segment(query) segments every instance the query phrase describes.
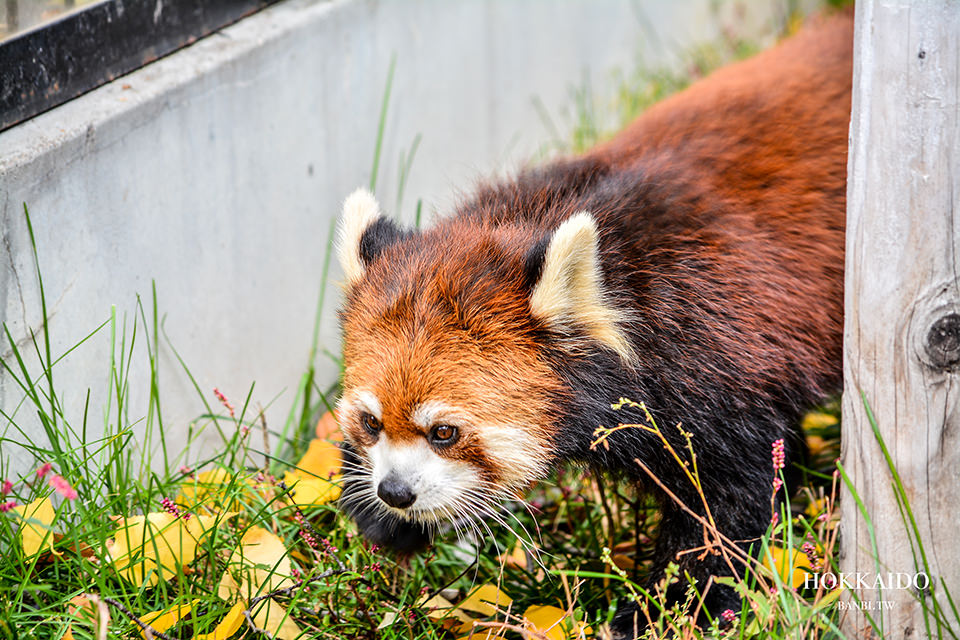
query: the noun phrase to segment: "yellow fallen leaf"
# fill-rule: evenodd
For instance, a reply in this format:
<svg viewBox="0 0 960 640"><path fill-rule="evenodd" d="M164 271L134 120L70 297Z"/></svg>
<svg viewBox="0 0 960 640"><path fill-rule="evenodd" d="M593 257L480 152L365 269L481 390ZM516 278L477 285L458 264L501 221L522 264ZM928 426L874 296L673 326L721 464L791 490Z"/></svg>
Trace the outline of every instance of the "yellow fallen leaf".
<svg viewBox="0 0 960 640"><path fill-rule="evenodd" d="M535 605L529 607L524 614L525 626L543 635L550 640L571 640L585 637L592 632L591 628L568 616L566 611L554 606L539 606Z"/></svg>
<svg viewBox="0 0 960 640"><path fill-rule="evenodd" d="M509 566L523 569L527 569L527 554L522 544L518 541L517 541L510 552L501 554L496 560L504 566Z"/></svg>
<svg viewBox="0 0 960 640"><path fill-rule="evenodd" d="M241 600L236 602L227 614L221 620L212 632L195 636L193 640L227 640L233 636L240 628L244 621L244 611L247 605Z"/></svg>
<svg viewBox="0 0 960 640"><path fill-rule="evenodd" d="M243 598L249 598L293 585L294 581L289 577L292 571L290 558L281 539L271 532L261 527L255 526L248 529L241 539L241 543L233 553L228 563L228 569L224 574L218 588L218 596L229 601L238 594ZM234 575L238 576L239 580L234 579Z"/></svg>
<svg viewBox="0 0 960 640"><path fill-rule="evenodd" d="M340 494L340 487L332 481L339 473L342 459L342 453L337 445L322 439L313 439L310 444L307 451L297 464L296 468L284 474L284 482L293 492L292 501L298 506L303 507L324 504L337 499Z"/></svg>
<svg viewBox="0 0 960 640"><path fill-rule="evenodd" d="M416 605L425 612L428 617L436 621L453 618L465 623L472 625L473 619L464 611L454 605L448 600L440 595L435 595L427 599L424 596Z"/></svg>
<svg viewBox="0 0 960 640"><path fill-rule="evenodd" d="M323 439L312 439L307 451L296 466L299 470L324 478L331 478L339 473L342 460L342 454L340 448L336 445Z"/></svg>
<svg viewBox="0 0 960 640"><path fill-rule="evenodd" d="M821 412L809 412L804 417L802 421L802 427L804 431L827 428L835 425L839 422L836 416Z"/></svg>
<svg viewBox="0 0 960 640"><path fill-rule="evenodd" d="M296 640L303 633L293 620L281 606L271 598L269 598L257 604L252 616L256 626L267 631L277 640Z"/></svg>
<svg viewBox="0 0 960 640"><path fill-rule="evenodd" d="M151 586L156 586L160 580L166 580L178 574L178 568L189 564L196 557L196 547L204 536L209 533L220 518L216 516L193 516L186 520L169 513L159 512L119 519L118 526L110 553L111 559L118 573L134 584L141 585L147 578Z"/></svg>
<svg viewBox="0 0 960 640"><path fill-rule="evenodd" d="M233 512L241 509L241 498L252 498L249 494L258 488L251 478L242 479L236 478L225 469L217 468L200 473L181 484L180 493L177 502L183 504L193 506L202 506L214 511L223 510Z"/></svg>
<svg viewBox="0 0 960 640"><path fill-rule="evenodd" d="M377 627L375 631L380 631L392 625L396 621L397 617L397 613L392 611L388 611L383 617Z"/></svg>
<svg viewBox="0 0 960 640"><path fill-rule="evenodd" d="M829 504L827 497L822 497L813 500L806 506L804 513L812 518L818 517L821 513L825 512Z"/></svg>
<svg viewBox="0 0 960 640"><path fill-rule="evenodd" d="M50 528L57 514L49 497L44 497L27 504L12 508L22 519L19 530L21 545L26 556L32 556L36 554L43 548L55 553L53 549L54 536Z"/></svg>
<svg viewBox="0 0 960 640"><path fill-rule="evenodd" d="M806 437L806 442L809 453L812 456L817 456L826 449L829 444L829 442L818 436L810 435Z"/></svg>
<svg viewBox="0 0 960 640"><path fill-rule="evenodd" d="M148 613L141 616L141 620L148 625L155 631L164 632L176 624L190 613L196 601L186 604L176 605L169 608ZM140 633L142 637L147 638L146 632L141 629Z"/></svg>
<svg viewBox="0 0 960 640"><path fill-rule="evenodd" d="M458 608L463 610L470 611L486 616L494 615L499 611L505 611L512 603L512 599L494 585L490 584L483 584L474 589L464 600L459 603Z"/></svg>
<svg viewBox="0 0 960 640"><path fill-rule="evenodd" d="M300 507L306 507L324 504L334 501L340 496L341 488L336 484L327 480L302 475L298 471L284 473L284 482L291 491L290 501Z"/></svg>
<svg viewBox="0 0 960 640"><path fill-rule="evenodd" d="M765 566L780 577L784 584L798 589L803 586L812 569L809 559L804 553L795 549L787 550L778 546L769 546L769 553L764 560Z"/></svg>

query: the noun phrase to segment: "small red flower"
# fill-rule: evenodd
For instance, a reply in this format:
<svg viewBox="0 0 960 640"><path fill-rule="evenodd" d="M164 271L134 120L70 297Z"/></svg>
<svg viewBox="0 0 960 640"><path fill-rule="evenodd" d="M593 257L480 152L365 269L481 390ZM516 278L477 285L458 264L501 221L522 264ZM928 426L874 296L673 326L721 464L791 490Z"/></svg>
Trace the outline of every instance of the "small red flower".
<svg viewBox="0 0 960 640"><path fill-rule="evenodd" d="M0 490L0 497L4 496L8 494L12 491L13 484L9 479L5 479Z"/></svg>
<svg viewBox="0 0 960 640"><path fill-rule="evenodd" d="M811 567L814 571L818 571L822 566L820 558L815 545L812 540L809 538L802 544L801 549L807 557L811 565Z"/></svg>
<svg viewBox="0 0 960 640"><path fill-rule="evenodd" d="M38 469L36 473L37 477L42 479L45 475L51 471L52 465L51 463L47 462Z"/></svg>
<svg viewBox="0 0 960 640"><path fill-rule="evenodd" d="M49 485L68 500L74 500L78 497L78 493L69 483L66 479L59 475L54 475L48 481Z"/></svg>
<svg viewBox="0 0 960 640"><path fill-rule="evenodd" d="M300 528L300 535L309 546L314 549L318 549L319 545L316 539L313 535L301 512L297 510L294 518Z"/></svg>
<svg viewBox="0 0 960 640"><path fill-rule="evenodd" d="M161 501L161 506L169 513L183 519L185 521L189 520L191 514L181 511L180 507L169 498L165 496Z"/></svg>
<svg viewBox="0 0 960 640"><path fill-rule="evenodd" d="M785 464L785 456L784 439L781 438L773 442L772 447L772 459L774 471L778 471L783 469Z"/></svg>
<svg viewBox="0 0 960 640"><path fill-rule="evenodd" d="M5 513L10 511L17 506L16 501L12 500L0 504L0 513Z"/></svg>
<svg viewBox="0 0 960 640"><path fill-rule="evenodd" d="M231 418L235 418L235 408L228 400L225 396L218 388L214 388L213 392L216 397L221 403L229 412Z"/></svg>

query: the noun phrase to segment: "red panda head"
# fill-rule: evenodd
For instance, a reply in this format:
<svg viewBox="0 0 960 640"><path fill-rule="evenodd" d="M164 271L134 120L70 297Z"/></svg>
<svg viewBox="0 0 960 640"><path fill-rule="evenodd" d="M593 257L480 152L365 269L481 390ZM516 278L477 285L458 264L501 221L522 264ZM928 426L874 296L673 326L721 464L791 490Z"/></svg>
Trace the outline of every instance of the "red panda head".
<svg viewBox="0 0 960 640"><path fill-rule="evenodd" d="M369 484L358 494L372 507L389 510L409 520L428 523L487 513L492 502L510 497L544 475L556 455L553 442L569 391L551 366L545 343L574 354L588 343L614 350L627 360L633 356L621 327L622 319L606 302L599 265L597 231L593 218L583 212L546 231L528 223L493 224L451 218L424 232L405 232L382 216L372 194L360 189L346 200L340 228L338 254L346 279L346 301L341 316L344 335L343 391L338 410L345 437L362 460L358 480Z"/></svg>

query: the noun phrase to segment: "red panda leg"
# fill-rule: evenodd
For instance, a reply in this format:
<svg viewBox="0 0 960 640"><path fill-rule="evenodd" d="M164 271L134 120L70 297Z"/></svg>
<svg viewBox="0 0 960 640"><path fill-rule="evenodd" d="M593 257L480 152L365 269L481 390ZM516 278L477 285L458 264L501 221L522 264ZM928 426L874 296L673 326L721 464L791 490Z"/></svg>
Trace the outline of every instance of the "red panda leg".
<svg viewBox="0 0 960 640"><path fill-rule="evenodd" d="M731 568L721 555L709 552L704 555L704 538L701 525L677 507L666 506L663 510L660 531L655 550L656 561L644 588L666 608L690 601L690 613L699 609L697 624L704 629L709 628L711 619L719 620L722 612L728 608L737 614L740 610L740 599L733 588L710 581L712 576L731 576ZM632 640L643 635L647 628L660 617L660 611L656 604L646 603L646 613L637 602L625 600L620 603L611 626L614 640ZM665 584L665 571L670 561L679 565L679 575L673 584ZM737 559L732 559L733 568L742 575L744 566ZM699 595L689 593L691 579L695 581L695 589Z"/></svg>

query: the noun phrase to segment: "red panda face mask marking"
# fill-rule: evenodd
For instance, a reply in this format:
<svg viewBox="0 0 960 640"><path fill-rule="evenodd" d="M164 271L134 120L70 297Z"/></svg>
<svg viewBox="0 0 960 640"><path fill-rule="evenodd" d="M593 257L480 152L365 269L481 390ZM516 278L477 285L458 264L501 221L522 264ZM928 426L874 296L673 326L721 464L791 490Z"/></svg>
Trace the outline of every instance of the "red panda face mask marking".
<svg viewBox="0 0 960 640"><path fill-rule="evenodd" d="M423 523L488 514L494 502L512 497L546 473L555 454L551 440L555 432L555 417L567 391L546 361L535 336L549 330L574 344L578 340L597 341L627 360L633 356L621 330L622 317L606 304L596 258L596 228L589 214L578 214L559 227L542 253L537 282L523 284L522 270L533 239L522 229L501 229L460 239L446 228L407 234L382 216L372 195L361 190L346 200L337 250L346 279L347 300L342 316L345 368L339 413L346 438L358 455L355 482L364 482L364 488L350 495L371 507Z"/></svg>

